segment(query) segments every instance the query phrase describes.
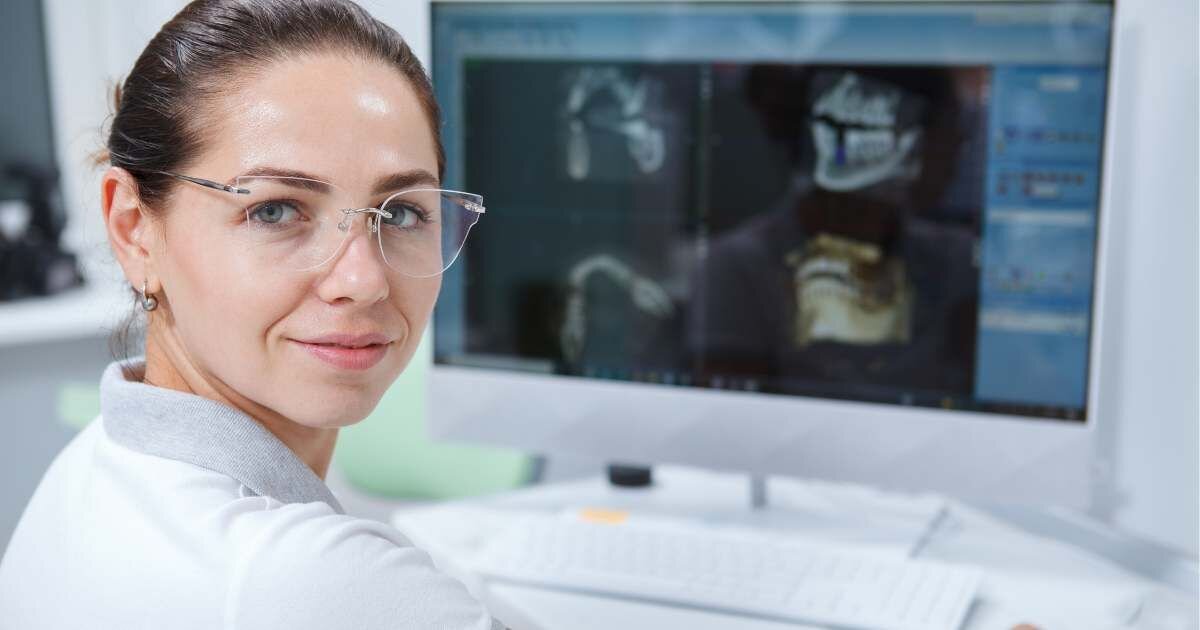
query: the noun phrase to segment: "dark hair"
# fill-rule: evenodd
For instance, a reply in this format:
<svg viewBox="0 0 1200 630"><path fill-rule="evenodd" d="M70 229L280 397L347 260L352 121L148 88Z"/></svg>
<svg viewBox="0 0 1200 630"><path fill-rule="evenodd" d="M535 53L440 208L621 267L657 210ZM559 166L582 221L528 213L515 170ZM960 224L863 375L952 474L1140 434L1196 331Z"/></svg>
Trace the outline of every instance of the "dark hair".
<svg viewBox="0 0 1200 630"><path fill-rule="evenodd" d="M123 84L116 85L113 95L114 111L107 134L106 147L96 161L127 169L135 180L139 197L147 211L159 211L178 181L160 172L184 170L205 149L204 140L218 115L213 109L218 98L237 87L239 79L287 56L320 52L336 52L389 63L408 81L427 117L436 147L439 179L444 173L445 160L440 131L440 113L426 70L398 33L349 0L194 0L167 22L143 50ZM127 344L133 317L114 334L114 351Z"/></svg>

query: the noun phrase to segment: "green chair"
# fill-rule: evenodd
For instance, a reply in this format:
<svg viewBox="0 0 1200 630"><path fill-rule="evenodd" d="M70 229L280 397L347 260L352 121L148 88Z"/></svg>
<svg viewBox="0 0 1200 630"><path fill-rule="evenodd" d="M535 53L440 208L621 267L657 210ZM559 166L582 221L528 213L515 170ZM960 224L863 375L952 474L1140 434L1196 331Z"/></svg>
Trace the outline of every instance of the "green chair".
<svg viewBox="0 0 1200 630"><path fill-rule="evenodd" d="M538 467L536 459L528 455L505 449L434 442L429 438L425 423L428 373L433 358L427 333L407 369L386 393L373 413L365 420L340 432L333 464L342 470L351 483L368 493L391 497L421 499L448 499L491 493L520 486L533 481Z"/></svg>
<svg viewBox="0 0 1200 630"><path fill-rule="evenodd" d="M59 387L56 405L59 421L64 425L75 430L81 430L94 419L100 413L100 398L98 386L94 383L87 383L71 381L65 383Z"/></svg>

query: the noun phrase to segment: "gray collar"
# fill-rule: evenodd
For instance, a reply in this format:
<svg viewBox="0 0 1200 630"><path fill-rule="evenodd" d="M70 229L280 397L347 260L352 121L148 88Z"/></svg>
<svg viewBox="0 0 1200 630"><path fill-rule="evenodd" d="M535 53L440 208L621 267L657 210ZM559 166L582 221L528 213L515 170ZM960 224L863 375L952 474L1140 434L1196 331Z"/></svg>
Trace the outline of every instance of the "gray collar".
<svg viewBox="0 0 1200 630"><path fill-rule="evenodd" d="M285 503L325 502L340 514L345 512L326 484L283 443L253 418L229 406L198 396L125 379L120 362L114 362L106 368L101 381L101 412L105 431L112 440L135 451L188 463L230 476L259 496L268 496ZM144 360L138 359L126 364L138 375L144 372Z"/></svg>

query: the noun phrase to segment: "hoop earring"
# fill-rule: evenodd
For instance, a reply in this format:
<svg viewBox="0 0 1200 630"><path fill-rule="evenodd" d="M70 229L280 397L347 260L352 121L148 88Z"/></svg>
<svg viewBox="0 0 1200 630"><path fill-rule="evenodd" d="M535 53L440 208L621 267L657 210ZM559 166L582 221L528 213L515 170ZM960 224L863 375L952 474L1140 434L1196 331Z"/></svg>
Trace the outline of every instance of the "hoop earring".
<svg viewBox="0 0 1200 630"><path fill-rule="evenodd" d="M153 296L146 293L147 282L144 279L140 294L140 301L142 309L147 312L155 310L158 305L158 300Z"/></svg>

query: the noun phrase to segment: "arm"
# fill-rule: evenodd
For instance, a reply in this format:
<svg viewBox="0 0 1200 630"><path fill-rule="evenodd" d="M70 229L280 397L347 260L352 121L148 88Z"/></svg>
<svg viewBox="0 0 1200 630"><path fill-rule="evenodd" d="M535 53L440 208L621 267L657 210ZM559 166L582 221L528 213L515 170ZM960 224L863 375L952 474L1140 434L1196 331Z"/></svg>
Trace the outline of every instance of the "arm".
<svg viewBox="0 0 1200 630"><path fill-rule="evenodd" d="M436 570L427 553L412 546L400 532L384 524L331 513L326 505L291 504L261 513L271 521L253 533L244 552L233 558L226 607L227 628L347 629L364 630L389 629L501 630L504 626L492 618L483 605L472 597L462 583Z"/></svg>

